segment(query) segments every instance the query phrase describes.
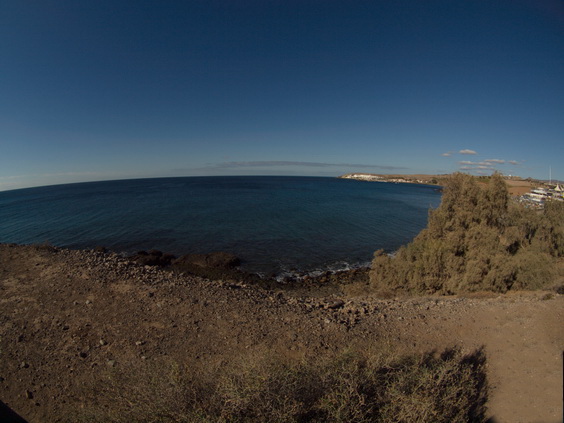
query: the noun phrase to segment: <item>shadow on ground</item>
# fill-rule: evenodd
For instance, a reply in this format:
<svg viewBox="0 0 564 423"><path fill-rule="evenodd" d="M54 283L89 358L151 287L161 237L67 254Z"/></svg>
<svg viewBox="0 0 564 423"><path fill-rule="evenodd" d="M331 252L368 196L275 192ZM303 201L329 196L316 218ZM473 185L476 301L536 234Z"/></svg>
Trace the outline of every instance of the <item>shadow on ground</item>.
<svg viewBox="0 0 564 423"><path fill-rule="evenodd" d="M14 411L4 403L0 400L0 421L3 423L29 423L25 419L20 416Z"/></svg>

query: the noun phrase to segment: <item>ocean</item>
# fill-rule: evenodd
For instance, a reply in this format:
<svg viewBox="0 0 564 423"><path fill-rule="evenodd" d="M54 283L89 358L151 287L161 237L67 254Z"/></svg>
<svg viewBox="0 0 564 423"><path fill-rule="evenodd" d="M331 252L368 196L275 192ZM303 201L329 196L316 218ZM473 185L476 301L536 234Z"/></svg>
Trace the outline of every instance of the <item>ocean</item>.
<svg viewBox="0 0 564 423"><path fill-rule="evenodd" d="M230 252L241 258L243 270L264 274L277 274L347 269L368 264L375 250L382 248L390 252L411 241L426 224L429 209L439 206L441 195L437 188L425 185L370 182L325 177L238 176L234 177L194 177L123 180L59 185L0 192L0 242L25 244L46 243L60 247L79 249L101 246L122 254L132 254L140 250L156 249L177 255L218 251Z"/></svg>

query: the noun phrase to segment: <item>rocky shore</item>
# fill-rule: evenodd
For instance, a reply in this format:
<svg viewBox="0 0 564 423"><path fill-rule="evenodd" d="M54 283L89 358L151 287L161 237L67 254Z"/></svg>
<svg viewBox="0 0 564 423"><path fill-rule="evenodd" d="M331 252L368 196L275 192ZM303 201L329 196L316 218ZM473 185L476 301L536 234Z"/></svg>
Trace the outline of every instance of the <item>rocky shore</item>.
<svg viewBox="0 0 564 423"><path fill-rule="evenodd" d="M323 293L339 293L343 285L368 282L368 267L361 267L344 270L329 270L313 272L294 272L282 275L271 274L266 276L241 270L241 260L235 255L225 252L216 252L187 254L179 257L157 250L149 251L140 251L126 259L134 263L144 266L155 267L178 274L196 276L214 280L227 280L241 282L268 289L282 289L286 291L315 292L322 290ZM94 251L108 253L110 252L102 247L98 247Z"/></svg>
<svg viewBox="0 0 564 423"><path fill-rule="evenodd" d="M532 292L503 295L484 294L464 297L377 298L347 295L338 289L339 275L324 275L326 282L315 281L308 290L288 289L274 285L260 286L247 276L229 277L229 272L237 271L233 258L203 256L183 259L184 269L151 264L142 260L165 255L155 252L138 255L137 259L126 258L103 250L77 251L41 246L0 245L0 400L4 405L4 416L9 408L30 422L70 421L69 417L96 405L97 398L107 387L114 371L126 368L144 369L152 363L168 362L216 366L242 358L250 359L266 352L289 360L330 355L348 348L370 349L383 347L405 351L432 351L455 345L469 351L482 347L487 355L488 376L492 389L488 404L489 414L498 422L556 422L561 420L562 370L561 352L564 346L564 297L554 292ZM189 269L218 261L228 272L218 279L195 276ZM325 284L332 289L314 289Z"/></svg>

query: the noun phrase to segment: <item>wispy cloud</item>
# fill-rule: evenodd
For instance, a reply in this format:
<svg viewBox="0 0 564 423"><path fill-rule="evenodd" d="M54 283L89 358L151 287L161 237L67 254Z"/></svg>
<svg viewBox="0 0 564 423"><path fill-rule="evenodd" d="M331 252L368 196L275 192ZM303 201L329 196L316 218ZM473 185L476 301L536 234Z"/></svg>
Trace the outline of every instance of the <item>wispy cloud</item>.
<svg viewBox="0 0 564 423"><path fill-rule="evenodd" d="M490 165L491 166L485 165L464 165L459 168L462 170L489 170L494 171L495 169L495 167Z"/></svg>
<svg viewBox="0 0 564 423"><path fill-rule="evenodd" d="M468 155L475 155L479 154L475 151L470 149L463 149L459 151L459 154Z"/></svg>
<svg viewBox="0 0 564 423"><path fill-rule="evenodd" d="M508 170L507 165L517 166L521 166L524 161L511 160L499 158L492 158L482 159L481 157L476 160L458 160L458 170L476 174L490 174L494 172L499 171L503 173ZM440 155L444 157L450 157L456 155L465 155L478 156L478 153L474 150L466 149L456 151L452 150ZM512 170L513 173L516 170Z"/></svg>
<svg viewBox="0 0 564 423"><path fill-rule="evenodd" d="M483 166L493 167L494 165L495 164L488 162L487 160L476 162L474 161L459 161L458 163L462 165Z"/></svg>
<svg viewBox="0 0 564 423"><path fill-rule="evenodd" d="M385 165L368 164L348 163L337 163L315 162L289 161L230 161L228 162L222 162L214 164L209 164L208 167L225 169L232 168L247 168L266 167L270 168L275 167L315 167L319 168L338 167L367 168L387 170L397 170L406 169L404 167Z"/></svg>

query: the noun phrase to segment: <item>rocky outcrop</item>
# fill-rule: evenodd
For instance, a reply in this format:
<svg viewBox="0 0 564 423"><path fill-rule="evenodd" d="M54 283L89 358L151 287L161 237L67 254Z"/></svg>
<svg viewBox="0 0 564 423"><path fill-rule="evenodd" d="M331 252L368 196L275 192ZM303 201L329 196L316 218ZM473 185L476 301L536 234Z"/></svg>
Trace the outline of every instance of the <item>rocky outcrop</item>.
<svg viewBox="0 0 564 423"><path fill-rule="evenodd" d="M239 258L231 253L223 252L211 252L213 253L201 254L188 254L180 257L174 260L173 264L175 267L180 269L186 267L192 268L195 266L203 268L233 269L237 267L241 264Z"/></svg>
<svg viewBox="0 0 564 423"><path fill-rule="evenodd" d="M186 254L172 261L171 267L174 271L191 274L210 279L239 280L237 281L248 280L254 280L259 281L259 278L242 271L238 268L241 263L239 258L231 253L223 252L212 252L205 254Z"/></svg>
<svg viewBox="0 0 564 423"><path fill-rule="evenodd" d="M189 274L212 279L244 280L250 277L247 273L243 272L238 269L241 263L239 258L231 253L223 252L213 252L204 254L198 253L187 254L179 257L156 250L150 250L148 251L140 251L128 258L131 262L145 266L151 266L170 269L176 272Z"/></svg>
<svg viewBox="0 0 564 423"><path fill-rule="evenodd" d="M169 266L176 257L171 254L166 254L158 250L152 250L148 251L140 251L136 254L130 257L130 260L137 263L142 265L157 266L164 267Z"/></svg>

